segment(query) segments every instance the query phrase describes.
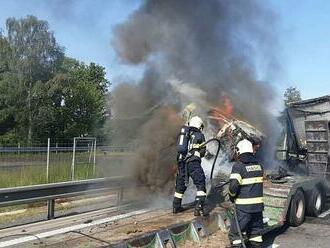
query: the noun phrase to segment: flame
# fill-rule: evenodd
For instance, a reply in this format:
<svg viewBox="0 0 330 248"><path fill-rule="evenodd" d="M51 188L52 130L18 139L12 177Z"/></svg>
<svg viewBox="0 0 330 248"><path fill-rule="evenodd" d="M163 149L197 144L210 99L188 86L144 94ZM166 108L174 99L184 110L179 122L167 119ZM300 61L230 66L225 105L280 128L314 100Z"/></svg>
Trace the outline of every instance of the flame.
<svg viewBox="0 0 330 248"><path fill-rule="evenodd" d="M220 126L222 126L226 123L228 123L234 118L233 114L234 110L234 107L230 99L226 96L225 96L221 98L221 103L220 105L211 107L210 111L209 112L209 118L214 120L217 121Z"/></svg>

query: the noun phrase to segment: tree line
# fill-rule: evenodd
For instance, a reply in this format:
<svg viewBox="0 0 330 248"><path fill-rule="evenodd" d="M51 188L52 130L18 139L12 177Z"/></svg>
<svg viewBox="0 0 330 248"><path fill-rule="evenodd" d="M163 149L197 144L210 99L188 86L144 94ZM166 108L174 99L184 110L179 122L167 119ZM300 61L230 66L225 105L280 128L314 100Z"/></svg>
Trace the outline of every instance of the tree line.
<svg viewBox="0 0 330 248"><path fill-rule="evenodd" d="M0 145L23 143L29 144L34 140L39 140L48 138L59 139L81 136L101 136L106 114L107 96L110 83L105 76L105 68L94 63L86 64L65 55L65 49L57 43L53 32L49 30L48 22L31 16L20 19L10 18L6 20L6 31L0 31Z"/></svg>

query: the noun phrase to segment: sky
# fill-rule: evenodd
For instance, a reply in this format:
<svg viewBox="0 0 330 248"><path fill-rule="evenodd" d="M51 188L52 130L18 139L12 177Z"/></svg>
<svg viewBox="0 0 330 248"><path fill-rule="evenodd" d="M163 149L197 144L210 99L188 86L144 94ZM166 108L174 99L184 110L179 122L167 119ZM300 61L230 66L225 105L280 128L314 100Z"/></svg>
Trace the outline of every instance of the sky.
<svg viewBox="0 0 330 248"><path fill-rule="evenodd" d="M66 54L86 63L95 62L105 67L107 72L107 76L114 85L119 78L135 78L141 76L142 68L125 65L116 57L111 45L112 30L115 25L125 20L133 11L139 7L141 0L9 0L0 0L0 28L5 29L5 22L8 17L20 18L31 14L49 22L50 30L54 31L58 43L66 48ZM280 96L288 86L295 86L300 90L304 99L330 94L330 14L330 1L324 0L264 0L275 13L277 17L279 46L278 56L282 68L274 80L275 88Z"/></svg>
<svg viewBox="0 0 330 248"><path fill-rule="evenodd" d="M280 56L282 63L283 73L280 77L282 84L279 88L282 90L291 85L297 87L301 91L303 99L306 99L330 94L330 26L330 1L324 0L271 0L270 2L274 10L278 16L280 30L279 34L281 47Z"/></svg>
<svg viewBox="0 0 330 248"><path fill-rule="evenodd" d="M140 5L139 1L133 0L0 0L0 28L5 31L5 25L6 19L10 17L21 18L30 15L34 15L40 19L48 21L50 30L54 32L55 37L58 43L65 48L66 55L77 59L86 63L95 62L106 68L107 76L113 83L117 77L132 77L137 74L141 74L141 68L124 65L117 59L110 43L113 27L127 18L130 13Z"/></svg>

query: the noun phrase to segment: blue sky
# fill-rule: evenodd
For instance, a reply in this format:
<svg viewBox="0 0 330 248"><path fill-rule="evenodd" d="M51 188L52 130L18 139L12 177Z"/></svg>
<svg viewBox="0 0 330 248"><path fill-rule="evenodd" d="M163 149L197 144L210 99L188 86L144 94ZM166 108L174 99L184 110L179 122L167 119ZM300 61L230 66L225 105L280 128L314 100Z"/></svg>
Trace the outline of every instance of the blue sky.
<svg viewBox="0 0 330 248"><path fill-rule="evenodd" d="M115 55L110 43L113 27L127 18L130 13L139 6L139 1L133 0L0 0L0 28L5 29L5 22L8 17L20 18L29 15L35 15L40 19L47 20L51 30L55 32L55 37L58 43L66 48L66 55L73 57L86 63L95 62L106 67L108 76L112 82L116 77L123 76L133 76L140 72L139 68L122 65Z"/></svg>
<svg viewBox="0 0 330 248"><path fill-rule="evenodd" d="M118 77L134 77L141 74L141 68L123 65L116 57L110 43L113 27L127 18L130 13L139 6L141 1L137 0L9 0L0 0L0 27L4 29L5 20L9 17L15 17L19 18L31 14L48 21L51 28L55 33L58 43L66 48L66 54L87 63L96 62L106 67L110 80L115 83ZM279 53L280 62L283 68L274 82L279 94L283 92L290 85L298 87L301 91L303 98L310 98L330 94L330 1L322 0L266 0L278 15L280 49Z"/></svg>
<svg viewBox="0 0 330 248"><path fill-rule="evenodd" d="M280 80L283 84L278 88L283 89L290 85L296 86L300 89L304 99L324 95L330 94L330 10L330 1L324 0L270 0L274 10L278 13L279 19L280 31L279 35L281 43L281 58L283 69L283 75L280 75Z"/></svg>

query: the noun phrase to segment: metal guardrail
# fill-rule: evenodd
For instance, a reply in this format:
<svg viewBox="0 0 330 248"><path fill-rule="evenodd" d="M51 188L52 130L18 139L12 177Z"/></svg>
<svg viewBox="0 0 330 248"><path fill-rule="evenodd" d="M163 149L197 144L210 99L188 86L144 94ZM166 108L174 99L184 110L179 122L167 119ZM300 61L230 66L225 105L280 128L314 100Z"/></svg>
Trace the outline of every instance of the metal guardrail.
<svg viewBox="0 0 330 248"><path fill-rule="evenodd" d="M117 201L118 205L122 199L123 189L132 186L132 180L127 177L112 177L110 178L101 178L86 180L66 182L46 184L39 185L0 189L0 207L10 206L19 204L23 204L35 202L46 201L48 202L48 219L53 219L55 210L55 199L71 197L88 193L100 192L111 189L115 189L118 190L117 197L118 195Z"/></svg>

